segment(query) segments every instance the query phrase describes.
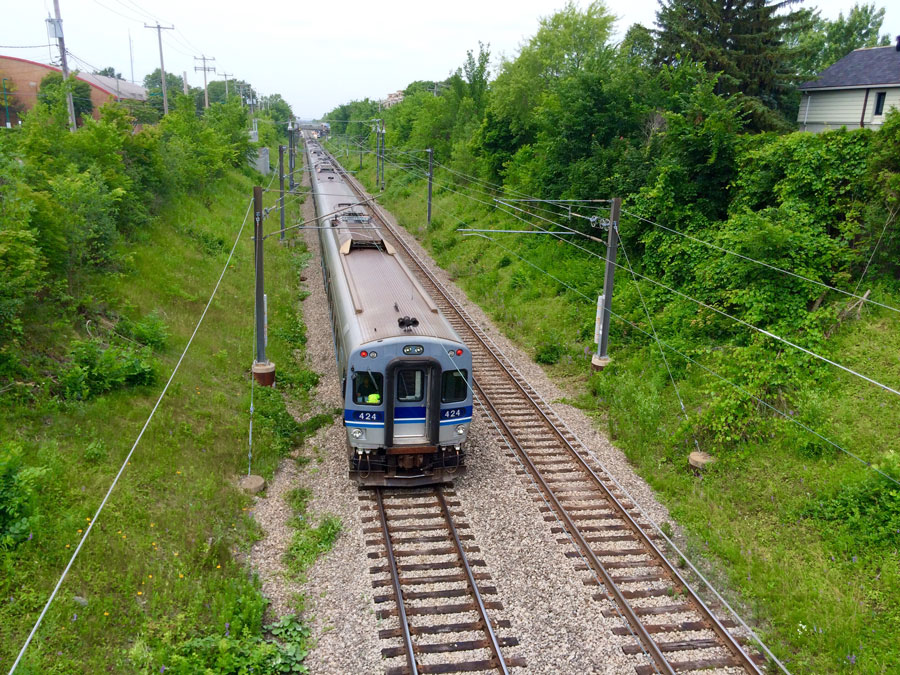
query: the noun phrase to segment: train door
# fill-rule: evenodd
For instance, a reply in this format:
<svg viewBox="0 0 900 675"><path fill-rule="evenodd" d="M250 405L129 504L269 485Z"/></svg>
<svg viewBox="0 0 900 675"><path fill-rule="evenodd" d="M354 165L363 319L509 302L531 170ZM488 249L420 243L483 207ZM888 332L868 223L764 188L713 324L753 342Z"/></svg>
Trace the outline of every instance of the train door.
<svg viewBox="0 0 900 675"><path fill-rule="evenodd" d="M385 440L386 444L397 446L420 446L436 444L439 421L440 398L439 387L440 371L438 365L431 359L404 360L389 365L387 379L390 395L385 416L392 421Z"/></svg>
<svg viewBox="0 0 900 675"><path fill-rule="evenodd" d="M428 392L430 388L431 369L422 365L399 368L395 372L394 441L395 445L422 445L428 443Z"/></svg>

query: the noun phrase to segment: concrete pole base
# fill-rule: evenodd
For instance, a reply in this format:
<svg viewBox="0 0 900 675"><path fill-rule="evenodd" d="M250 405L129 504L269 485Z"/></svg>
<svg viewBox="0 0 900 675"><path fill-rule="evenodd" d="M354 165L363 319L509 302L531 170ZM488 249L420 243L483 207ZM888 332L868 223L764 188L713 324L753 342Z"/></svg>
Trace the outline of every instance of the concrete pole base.
<svg viewBox="0 0 900 675"><path fill-rule="evenodd" d="M254 362L252 366L251 372L257 383L261 386L270 387L274 385L275 379L275 364L271 362L262 363Z"/></svg>
<svg viewBox="0 0 900 675"><path fill-rule="evenodd" d="M601 371L611 362L611 358L607 356L608 357L601 357L595 354L592 357L591 365L592 371L596 372Z"/></svg>

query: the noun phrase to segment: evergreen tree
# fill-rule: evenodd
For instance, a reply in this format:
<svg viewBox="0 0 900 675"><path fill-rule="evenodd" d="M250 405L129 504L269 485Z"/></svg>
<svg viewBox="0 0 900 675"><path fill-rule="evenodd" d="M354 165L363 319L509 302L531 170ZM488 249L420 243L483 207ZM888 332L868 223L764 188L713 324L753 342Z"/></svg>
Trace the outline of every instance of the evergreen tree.
<svg viewBox="0 0 900 675"><path fill-rule="evenodd" d="M773 118L766 119L762 106L789 117L795 84L800 79L792 66L793 62L789 38L810 22L811 13L805 10L791 11L790 7L799 0L660 0L660 8L657 14L657 62L676 65L687 60L702 62L710 73L720 73L716 92L721 95L741 94L746 97L758 126L774 126Z"/></svg>

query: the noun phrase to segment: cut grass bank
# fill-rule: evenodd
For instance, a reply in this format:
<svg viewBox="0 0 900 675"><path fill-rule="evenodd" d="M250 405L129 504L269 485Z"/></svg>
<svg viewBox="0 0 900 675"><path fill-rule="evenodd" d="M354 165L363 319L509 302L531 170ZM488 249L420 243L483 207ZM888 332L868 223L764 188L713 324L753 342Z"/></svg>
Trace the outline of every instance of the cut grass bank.
<svg viewBox="0 0 900 675"><path fill-rule="evenodd" d="M788 420L797 420L893 475L900 475L897 446L900 406L891 396L844 373L825 370L812 372L788 410L788 419L769 414L761 406L751 415L738 408L748 403L729 386L669 351L666 356L689 416L700 416L714 405L724 423L716 432L724 442L716 464L701 475L692 471L686 461L695 441L681 417L679 402L655 343L614 318L610 337L611 366L598 375L590 372L596 296L602 286L603 263L564 243L535 236L495 235L491 241L454 232L459 227L523 230L523 224L490 207L490 197L441 170L435 180L453 188L435 187L433 226L425 227L425 181L388 165L386 175L387 189L380 200L509 336L523 346L571 396L619 446L685 530L690 551L712 560L721 581L779 658L795 673L894 673L900 658L900 524L900 487ZM846 321L822 346L828 356L888 383L900 382L900 325L887 311L867 310L860 321ZM661 337L708 368L732 375L741 371L728 346L695 344L670 321ZM632 279L619 271L613 309L650 332ZM368 154L358 175L374 193L373 160ZM900 301L881 285L878 300L896 306ZM759 359L774 358L775 348L768 344L756 352ZM703 321L703 315L684 315L684 322ZM726 423L731 409L740 423ZM459 193L470 192L482 205ZM713 441L700 437L701 448Z"/></svg>
<svg viewBox="0 0 900 675"><path fill-rule="evenodd" d="M246 551L259 534L252 518L250 499L234 483L248 469L249 367L253 359L253 255L251 214L215 299L175 379L42 624L19 669L18 673L173 672L300 672L307 630L290 616L267 629L262 625L266 602L245 563ZM22 536L0 545L0 669L9 668L151 409L197 321L221 271L248 207L253 180L234 171L201 194L175 200L126 248L116 272L86 276L78 316L60 318L29 347L42 357L72 361L64 384L74 395L52 395L60 386L28 382L28 398L8 392L0 401L0 425L9 462L0 466L0 489L11 489L5 475L32 476L20 513L29 513ZM252 471L270 478L280 459L318 424L299 425L285 410L284 395L302 411L318 378L303 366L305 331L299 309L298 277L309 256L300 238L283 247L272 237L266 246L266 277L270 333L268 355L278 366L279 390L256 389ZM289 219L299 217L299 203L290 204ZM265 229L277 228L277 210Z"/></svg>

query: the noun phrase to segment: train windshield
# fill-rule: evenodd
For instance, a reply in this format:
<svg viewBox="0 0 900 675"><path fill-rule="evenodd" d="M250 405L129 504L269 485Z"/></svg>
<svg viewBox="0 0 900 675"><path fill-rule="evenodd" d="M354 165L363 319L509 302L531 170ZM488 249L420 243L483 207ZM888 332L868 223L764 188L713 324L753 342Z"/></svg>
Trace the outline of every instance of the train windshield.
<svg viewBox="0 0 900 675"><path fill-rule="evenodd" d="M397 372L397 402L418 402L423 400L424 394L424 371L419 369L404 369Z"/></svg>
<svg viewBox="0 0 900 675"><path fill-rule="evenodd" d="M465 369L461 370L445 371L442 375L442 403L453 403L466 400L468 393L468 373Z"/></svg>
<svg viewBox="0 0 900 675"><path fill-rule="evenodd" d="M383 374L377 372L361 371L355 373L354 377L353 392L353 399L355 403L366 405L381 405L383 398Z"/></svg>

